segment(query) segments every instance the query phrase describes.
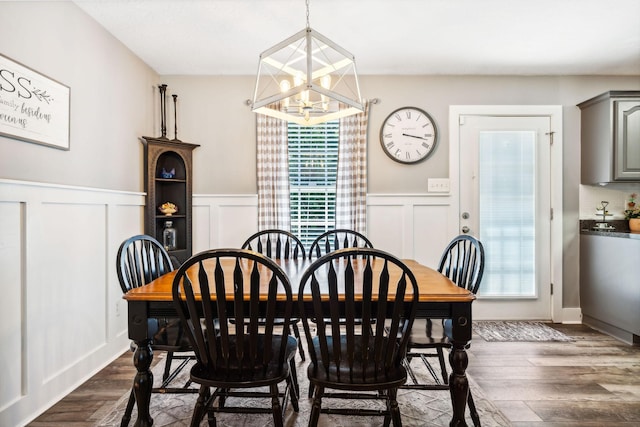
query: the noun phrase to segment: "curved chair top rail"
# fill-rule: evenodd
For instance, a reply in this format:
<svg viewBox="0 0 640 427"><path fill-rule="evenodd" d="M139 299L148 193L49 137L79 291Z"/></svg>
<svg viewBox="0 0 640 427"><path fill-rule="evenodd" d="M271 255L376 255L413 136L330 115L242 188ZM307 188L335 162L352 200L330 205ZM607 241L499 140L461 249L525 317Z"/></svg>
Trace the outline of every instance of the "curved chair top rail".
<svg viewBox="0 0 640 427"><path fill-rule="evenodd" d="M163 246L153 237L146 235L136 235L127 239L120 245L116 259L116 266L119 283L124 294L132 289L145 285L157 278L174 269L173 265L169 256Z"/></svg>
<svg viewBox="0 0 640 427"><path fill-rule="evenodd" d="M484 270L484 261L485 257L484 248L481 242L473 236L467 235L459 235L449 243L444 251L439 264L438 270L459 286L464 288L475 294L480 285Z"/></svg>
<svg viewBox="0 0 640 427"><path fill-rule="evenodd" d="M303 259L307 256L304 246L299 238L289 231L278 229L267 229L255 233L244 242L241 247L243 249L250 249L263 254L270 258L283 259L298 259L299 257Z"/></svg>
<svg viewBox="0 0 640 427"><path fill-rule="evenodd" d="M373 248L373 245L367 237L361 233L350 229L333 229L335 230L330 230L318 236L311 245L309 251L309 258L315 257L319 257L339 249L348 248L355 248L360 247L369 248Z"/></svg>

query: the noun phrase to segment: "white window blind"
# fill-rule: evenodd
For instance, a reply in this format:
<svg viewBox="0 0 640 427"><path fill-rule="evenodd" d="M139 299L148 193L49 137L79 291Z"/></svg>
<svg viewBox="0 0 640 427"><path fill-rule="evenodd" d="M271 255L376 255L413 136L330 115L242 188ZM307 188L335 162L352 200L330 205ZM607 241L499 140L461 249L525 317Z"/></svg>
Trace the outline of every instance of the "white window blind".
<svg viewBox="0 0 640 427"><path fill-rule="evenodd" d="M480 237L488 254L480 294L484 296L535 297L536 293L535 266L535 232L536 192L535 181L536 159L536 133L532 131L480 132L480 172L479 181Z"/></svg>
<svg viewBox="0 0 640 427"><path fill-rule="evenodd" d="M339 133L339 120L308 127L289 122L288 127L291 231L300 238L305 247L309 247L315 238L324 232L335 228L335 207Z"/></svg>

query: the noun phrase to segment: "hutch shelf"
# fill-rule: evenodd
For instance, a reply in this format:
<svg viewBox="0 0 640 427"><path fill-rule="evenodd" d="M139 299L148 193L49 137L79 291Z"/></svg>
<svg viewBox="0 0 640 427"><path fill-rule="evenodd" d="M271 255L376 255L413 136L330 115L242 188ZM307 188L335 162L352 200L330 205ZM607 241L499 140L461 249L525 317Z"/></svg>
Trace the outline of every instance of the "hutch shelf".
<svg viewBox="0 0 640 427"><path fill-rule="evenodd" d="M163 231L167 221L172 221L172 227L176 229L176 249L169 249L169 254L177 263L176 268L192 255L192 153L199 145L161 138L148 137L144 136L140 139L144 146L146 206L144 219L145 233L156 238L159 242L163 243ZM177 211L171 215L165 215L158 209L161 205L168 202L177 205Z"/></svg>

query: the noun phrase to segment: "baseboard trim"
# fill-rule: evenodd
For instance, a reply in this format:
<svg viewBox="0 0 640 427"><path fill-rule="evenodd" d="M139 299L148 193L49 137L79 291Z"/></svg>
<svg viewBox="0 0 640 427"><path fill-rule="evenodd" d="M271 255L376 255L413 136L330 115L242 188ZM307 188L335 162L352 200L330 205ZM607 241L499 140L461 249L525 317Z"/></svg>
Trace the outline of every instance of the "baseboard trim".
<svg viewBox="0 0 640 427"><path fill-rule="evenodd" d="M562 316L561 323L566 324L582 324L582 317L581 308L577 307L578 308L562 308Z"/></svg>
<svg viewBox="0 0 640 427"><path fill-rule="evenodd" d="M627 344L631 345L638 344L638 341L640 341L640 337L639 337L631 332L624 330L612 325L593 318L586 315L583 318L583 323L588 326L594 329L611 336Z"/></svg>

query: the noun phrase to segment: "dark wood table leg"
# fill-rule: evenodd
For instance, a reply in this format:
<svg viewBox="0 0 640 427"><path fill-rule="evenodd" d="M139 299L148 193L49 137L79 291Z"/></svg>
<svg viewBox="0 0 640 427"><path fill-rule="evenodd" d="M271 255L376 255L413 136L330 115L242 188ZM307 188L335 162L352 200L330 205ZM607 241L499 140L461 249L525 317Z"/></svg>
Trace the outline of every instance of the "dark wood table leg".
<svg viewBox="0 0 640 427"><path fill-rule="evenodd" d="M453 328L452 333L453 337L452 348L449 357L450 364L452 369L449 379L450 392L452 401L453 416L449 426L462 427L466 427L465 414L466 406L469 390L469 386L468 379L466 375L466 369L468 365L468 356L466 352L471 338L471 303L454 304L452 315Z"/></svg>
<svg viewBox="0 0 640 427"><path fill-rule="evenodd" d="M150 345L151 341L147 339L142 341L136 341L137 347L135 352L133 361L137 371L133 384L135 399L138 411L136 421L134 426L138 427L147 426L153 426L153 421L149 412L151 396L153 384L153 373L149 370L153 357L153 353Z"/></svg>
<svg viewBox="0 0 640 427"><path fill-rule="evenodd" d="M137 418L134 426L138 427L149 426L153 426L153 420L150 415L149 411L153 382L153 375L150 369L153 358L153 352L151 346L151 336L153 332L149 330L148 311L148 306L146 302L140 301L128 301L128 326L129 338L133 340L136 344L136 349L134 353L133 362L137 370L133 383L133 390L135 397L137 409Z"/></svg>
<svg viewBox="0 0 640 427"><path fill-rule="evenodd" d="M449 355L452 371L449 377L449 382L453 411L453 417L450 426L467 426L464 415L465 411L469 388L468 380L465 373L468 362L467 355L464 346L456 348L455 343Z"/></svg>

